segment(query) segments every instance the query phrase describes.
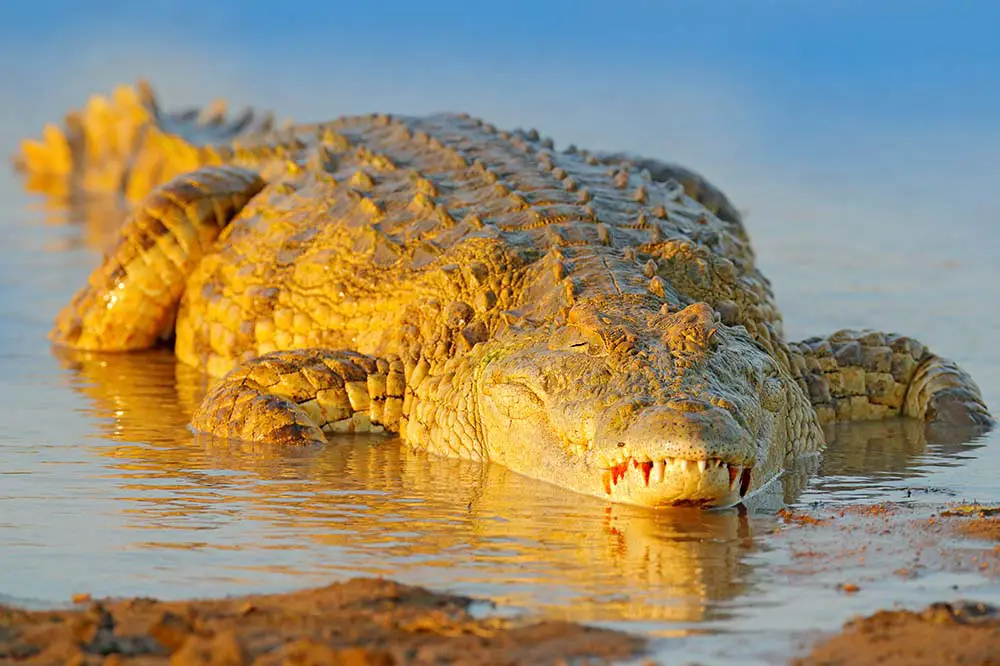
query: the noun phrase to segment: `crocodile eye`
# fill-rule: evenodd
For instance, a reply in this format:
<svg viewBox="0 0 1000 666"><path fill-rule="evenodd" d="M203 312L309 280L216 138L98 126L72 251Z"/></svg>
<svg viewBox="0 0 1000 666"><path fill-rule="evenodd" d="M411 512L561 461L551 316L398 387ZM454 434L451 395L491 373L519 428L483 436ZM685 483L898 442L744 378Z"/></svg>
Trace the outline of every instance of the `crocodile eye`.
<svg viewBox="0 0 1000 666"><path fill-rule="evenodd" d="M588 342L580 330L574 326L564 326L554 332L548 342L548 348L555 351L571 349L578 350L584 350Z"/></svg>
<svg viewBox="0 0 1000 666"><path fill-rule="evenodd" d="M548 349L556 351L569 351L585 353L591 356L598 356L603 354L605 350L603 342L597 334L589 332L575 326L569 325L556 331L549 340Z"/></svg>

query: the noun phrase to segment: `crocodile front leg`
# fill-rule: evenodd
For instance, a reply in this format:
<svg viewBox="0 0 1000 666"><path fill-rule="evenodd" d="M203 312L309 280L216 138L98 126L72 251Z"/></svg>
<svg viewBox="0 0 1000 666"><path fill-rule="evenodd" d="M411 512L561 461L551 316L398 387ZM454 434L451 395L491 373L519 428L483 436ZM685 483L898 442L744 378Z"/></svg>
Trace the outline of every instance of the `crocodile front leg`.
<svg viewBox="0 0 1000 666"><path fill-rule="evenodd" d="M176 311L188 277L202 256L232 219L266 184L255 171L233 167L213 167L197 170L174 179L152 193L124 223L117 241L100 266L92 272L87 284L58 315L50 337L56 344L80 349L118 351L148 348L172 332Z"/></svg>
<svg viewBox="0 0 1000 666"><path fill-rule="evenodd" d="M432 369L426 358L411 358L405 361L394 355L385 359L349 351L304 349L272 352L249 360L225 376L211 389L192 417L193 429L220 437L285 445L298 445L327 442L326 435L348 432L384 431L398 434L409 445L441 456L479 460L487 458L479 431L472 376L474 364L461 361Z"/></svg>
<svg viewBox="0 0 1000 666"><path fill-rule="evenodd" d="M993 422L983 401L980 390L972 378L954 362L931 353L919 342L909 337L867 330L861 331L841 330L827 337L814 337L790 346L791 360L822 422L868 420L903 415L930 422L959 425L990 426Z"/></svg>
<svg viewBox="0 0 1000 666"><path fill-rule="evenodd" d="M402 362L397 358L387 360L353 352L304 349L273 352L253 359L229 373L210 390L192 418L192 427L198 431L232 439L287 444L324 443L326 439L324 433L382 431L399 432L405 386Z"/></svg>

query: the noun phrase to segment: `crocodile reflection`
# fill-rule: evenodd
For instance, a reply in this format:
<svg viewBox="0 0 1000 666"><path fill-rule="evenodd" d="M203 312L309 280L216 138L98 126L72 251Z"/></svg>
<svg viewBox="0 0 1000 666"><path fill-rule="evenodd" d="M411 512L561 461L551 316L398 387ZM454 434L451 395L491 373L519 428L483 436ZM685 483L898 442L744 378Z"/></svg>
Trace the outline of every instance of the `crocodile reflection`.
<svg viewBox="0 0 1000 666"><path fill-rule="evenodd" d="M728 602L753 592L758 578L748 555L758 547L753 535L774 528L776 518L767 511L649 511L568 494L495 466L429 457L380 438L359 438L349 444L291 451L201 437L194 440L185 426L210 381L195 370L175 363L169 352L105 355L59 349L55 353L68 371L71 386L87 396L104 437L119 443L113 450L103 444L95 449L114 458L108 465L120 477L124 510L137 527L200 528L239 517L262 525L262 533L278 533L291 548L305 543L319 555L309 559L309 567L340 573L392 576L453 589L485 583L501 590L494 600L567 619L702 622L722 618ZM940 456L956 456L974 449L965 435L928 442L923 424L900 420L839 427L829 433L831 445L823 460L802 458L758 504L793 503L818 467L821 476L919 475L922 456L929 448Z"/></svg>
<svg viewBox="0 0 1000 666"><path fill-rule="evenodd" d="M48 241L45 247L46 251L55 252L83 249L88 249L102 252L108 248L115 239L127 212L124 202L116 197L108 195L102 196L75 194L67 194L68 199L61 195L57 197L47 196L32 202L31 208L38 211L38 216L44 224L51 226L75 226L75 233L58 235Z"/></svg>

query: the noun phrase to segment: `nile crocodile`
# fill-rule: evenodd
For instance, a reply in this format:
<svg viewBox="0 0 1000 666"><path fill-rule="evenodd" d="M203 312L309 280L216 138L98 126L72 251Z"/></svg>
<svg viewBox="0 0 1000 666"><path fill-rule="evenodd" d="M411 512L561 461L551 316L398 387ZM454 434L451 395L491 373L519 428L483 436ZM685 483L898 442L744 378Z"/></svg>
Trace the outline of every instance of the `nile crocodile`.
<svg viewBox="0 0 1000 666"><path fill-rule="evenodd" d="M770 282L759 272L742 217L719 190L689 170L652 159L555 147L535 131L504 131L468 115L357 116L279 129L249 113L230 121L221 109L166 113L145 84L91 100L62 127L48 126L42 141L25 141L15 161L35 188L62 194L111 190L136 204L102 265L58 316L50 338L58 345L105 351L136 350L171 341L178 359L219 378L193 416L193 429L222 437L294 445L324 443L336 433L385 430L432 454L492 462L581 493L638 505L730 505L777 477L787 456L819 451L825 422L909 416L930 422L989 427L993 422L969 374L908 336L849 329L799 342L786 341Z"/></svg>

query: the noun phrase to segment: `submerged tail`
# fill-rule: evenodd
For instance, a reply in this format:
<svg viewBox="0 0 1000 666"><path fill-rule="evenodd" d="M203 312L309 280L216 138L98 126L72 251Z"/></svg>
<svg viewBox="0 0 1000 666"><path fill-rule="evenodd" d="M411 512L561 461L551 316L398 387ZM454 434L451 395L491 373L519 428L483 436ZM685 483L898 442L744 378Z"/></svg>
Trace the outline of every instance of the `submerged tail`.
<svg viewBox="0 0 1000 666"><path fill-rule="evenodd" d="M225 101L219 99L200 109L166 112L161 109L150 85L142 80L136 86L119 86L110 97L93 95L82 109L69 111L62 127L52 124L45 125L40 139L25 139L13 159L15 168L24 174L26 189L57 199L66 199L80 195L120 193L132 201L140 199L156 186L179 174L202 166L240 161L252 161L256 148L276 139L272 115L248 109L233 117L227 117Z"/></svg>

